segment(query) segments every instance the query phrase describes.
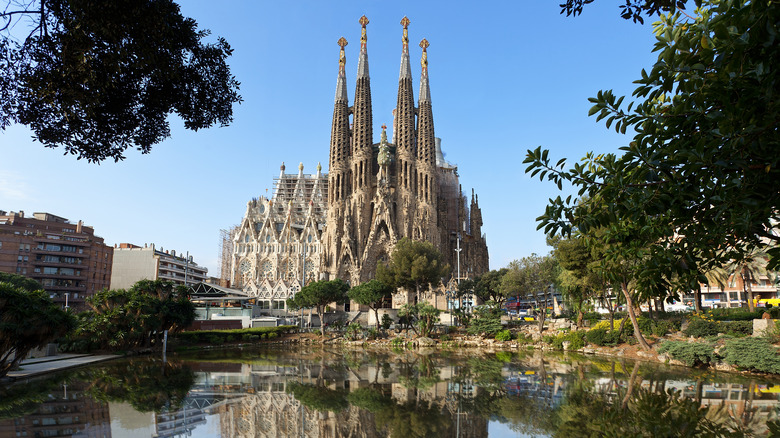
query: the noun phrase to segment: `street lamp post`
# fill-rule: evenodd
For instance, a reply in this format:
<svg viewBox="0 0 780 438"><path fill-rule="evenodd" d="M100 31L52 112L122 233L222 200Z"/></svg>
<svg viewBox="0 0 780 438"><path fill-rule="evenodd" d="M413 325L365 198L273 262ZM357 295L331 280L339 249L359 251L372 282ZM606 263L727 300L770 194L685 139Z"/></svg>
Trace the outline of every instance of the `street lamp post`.
<svg viewBox="0 0 780 438"><path fill-rule="evenodd" d="M69 309L68 301L69 299L69 292L65 292L64 294L66 299L65 300L65 305L64 307L66 311Z"/></svg>

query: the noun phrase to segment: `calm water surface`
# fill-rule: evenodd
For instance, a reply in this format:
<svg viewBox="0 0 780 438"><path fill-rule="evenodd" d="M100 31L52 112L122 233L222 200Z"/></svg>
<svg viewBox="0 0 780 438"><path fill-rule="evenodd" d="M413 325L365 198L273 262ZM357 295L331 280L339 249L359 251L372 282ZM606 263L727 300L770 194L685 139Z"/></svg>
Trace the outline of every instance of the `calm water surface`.
<svg viewBox="0 0 780 438"><path fill-rule="evenodd" d="M0 437L199 437L459 437L686 436L772 436L780 408L780 380L696 371L675 367L569 354L498 353L463 356L456 352L376 354L335 349L315 348L200 352L161 359L147 358L115 361L0 390Z"/></svg>

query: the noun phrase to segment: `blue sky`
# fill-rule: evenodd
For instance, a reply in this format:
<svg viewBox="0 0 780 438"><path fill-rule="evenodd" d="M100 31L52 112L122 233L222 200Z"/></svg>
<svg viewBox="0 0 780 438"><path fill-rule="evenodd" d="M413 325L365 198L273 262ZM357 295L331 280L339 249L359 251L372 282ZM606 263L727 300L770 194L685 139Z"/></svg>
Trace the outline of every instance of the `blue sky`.
<svg viewBox="0 0 780 438"><path fill-rule="evenodd" d="M240 83L244 102L236 107L232 126L193 132L185 130L180 120L172 116L172 136L145 155L128 150L124 162L93 165L35 143L26 127L13 126L0 134L0 210L45 211L89 224L108 243L149 243L193 255L196 261L217 275L219 230L240 222L249 199L269 193L282 161L292 173L302 161L305 173L314 173L318 161L327 170L331 120L338 67L338 38L347 38L347 81L352 102L360 41L359 16L368 16L368 46L376 142L383 123L392 126L401 51L401 18L408 15L411 59L417 99L421 38L429 39L429 73L436 132L448 161L458 165L464 193L476 189L482 210L492 270L506 266L510 261L534 253L546 253L545 236L536 230L535 218L543 213L548 198L558 195L556 186L526 176L522 163L527 149L541 146L551 149L551 156L579 160L588 151L611 152L629 141L588 116L588 99L602 89L612 89L618 94L630 94L642 68L650 68L654 62L652 28L620 19L616 2L595 2L577 19L560 15L559 0L535 0L463 2L371 1L236 1L217 4L212 1L180 1L182 13L197 20L199 26L227 39L235 51L229 62Z"/></svg>

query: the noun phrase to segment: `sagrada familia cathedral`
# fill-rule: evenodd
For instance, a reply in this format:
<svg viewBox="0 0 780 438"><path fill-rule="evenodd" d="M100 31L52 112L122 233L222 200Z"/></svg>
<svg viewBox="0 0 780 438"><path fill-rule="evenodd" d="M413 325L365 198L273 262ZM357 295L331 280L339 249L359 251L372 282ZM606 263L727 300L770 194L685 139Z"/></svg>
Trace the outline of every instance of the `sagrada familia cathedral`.
<svg viewBox="0 0 780 438"><path fill-rule="evenodd" d="M339 39L340 56L332 124L328 175L323 174L318 163L316 175L303 174L303 163L296 174L287 174L283 164L272 198L260 197L249 202L244 219L231 236L230 278L232 285L253 293L272 310L283 310L283 301L310 280L341 278L355 285L374 278L377 263L388 260L396 243L403 238L430 242L442 253L452 268L452 279L473 277L489 271L486 239L482 232L482 216L477 197L472 190L470 203L462 193L457 168L444 159L440 139L435 136L427 56L428 40L422 39L421 70L418 101L415 105L408 38L409 20L404 16L401 62L391 143L383 124L379 143L374 142L371 90L367 46L367 18L363 15L354 101L349 105L346 76L346 38Z"/></svg>

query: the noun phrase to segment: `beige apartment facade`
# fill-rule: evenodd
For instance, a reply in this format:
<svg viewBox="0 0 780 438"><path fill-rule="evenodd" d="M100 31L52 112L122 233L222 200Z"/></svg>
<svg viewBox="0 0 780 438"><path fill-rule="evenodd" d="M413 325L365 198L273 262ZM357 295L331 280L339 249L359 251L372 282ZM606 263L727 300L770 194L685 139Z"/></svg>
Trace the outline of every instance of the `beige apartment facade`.
<svg viewBox="0 0 780 438"><path fill-rule="evenodd" d="M121 243L114 248L114 262L111 272L111 289L127 289L131 287L138 281L146 279L151 280L164 280L183 285L191 286L201 282L205 282L208 278L208 269L198 265L189 254L178 254L174 251L166 250L162 247L157 248L154 244L147 244L143 247L128 243Z"/></svg>

